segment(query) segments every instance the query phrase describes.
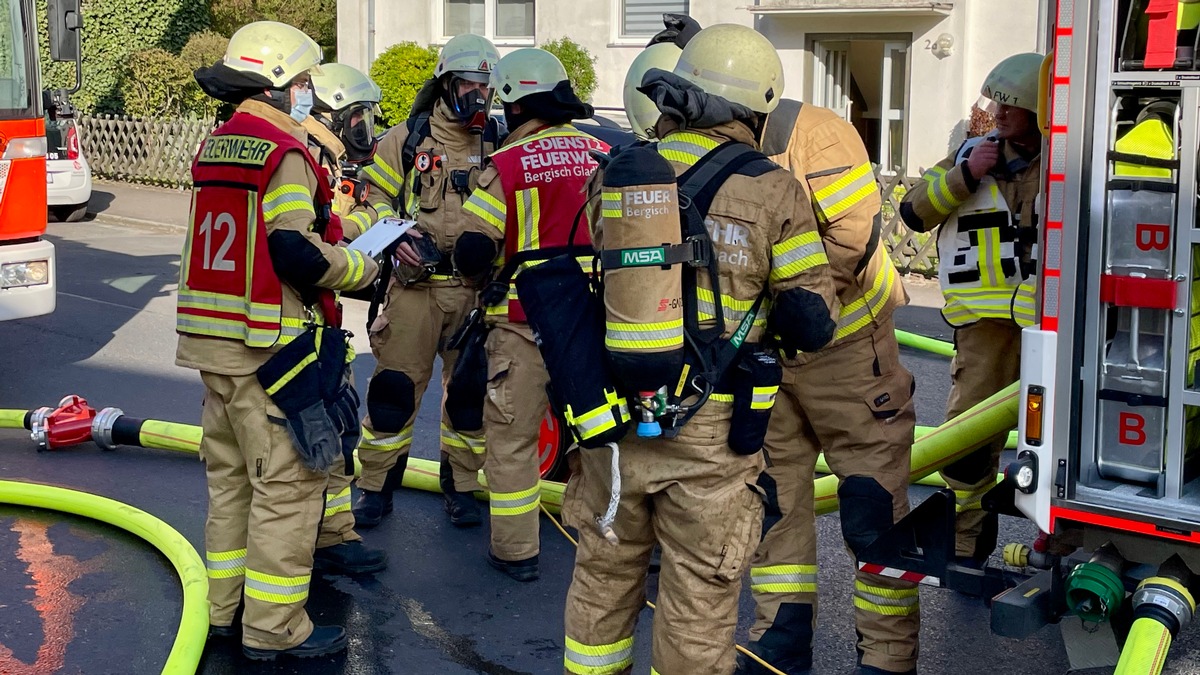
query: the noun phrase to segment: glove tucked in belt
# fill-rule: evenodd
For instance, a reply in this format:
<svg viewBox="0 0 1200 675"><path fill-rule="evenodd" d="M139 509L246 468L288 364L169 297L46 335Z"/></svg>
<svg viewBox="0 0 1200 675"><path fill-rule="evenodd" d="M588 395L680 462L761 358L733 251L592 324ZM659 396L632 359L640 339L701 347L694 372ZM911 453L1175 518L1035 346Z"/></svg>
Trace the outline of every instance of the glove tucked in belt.
<svg viewBox="0 0 1200 675"><path fill-rule="evenodd" d="M343 454L344 437L359 435L358 414L359 399L349 379L347 364L347 334L340 329L329 327L312 327L273 355L257 372L256 377L270 398L284 413L288 422L287 428L303 464L312 471L328 471L336 459Z"/></svg>

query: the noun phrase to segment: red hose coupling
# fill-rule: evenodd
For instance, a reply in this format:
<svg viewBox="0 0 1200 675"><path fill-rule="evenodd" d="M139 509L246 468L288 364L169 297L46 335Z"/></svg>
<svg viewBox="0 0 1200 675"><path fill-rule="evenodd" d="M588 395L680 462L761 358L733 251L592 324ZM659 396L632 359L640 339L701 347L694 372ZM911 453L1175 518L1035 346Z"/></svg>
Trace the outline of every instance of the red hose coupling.
<svg viewBox="0 0 1200 675"><path fill-rule="evenodd" d="M31 438L37 444L39 452L77 445L92 439L92 424L97 413L84 398L74 395L69 395L61 400L58 408L32 421Z"/></svg>

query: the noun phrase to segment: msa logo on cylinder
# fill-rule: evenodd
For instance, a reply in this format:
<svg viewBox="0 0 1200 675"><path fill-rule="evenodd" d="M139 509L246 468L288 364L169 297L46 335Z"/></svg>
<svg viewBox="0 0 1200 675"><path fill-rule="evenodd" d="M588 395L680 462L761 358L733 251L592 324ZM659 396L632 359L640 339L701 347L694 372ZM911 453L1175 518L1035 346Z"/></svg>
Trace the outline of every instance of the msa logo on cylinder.
<svg viewBox="0 0 1200 675"><path fill-rule="evenodd" d="M659 247L654 248L632 249L621 250L621 262L622 266L642 266L661 265L665 263L665 252L663 248Z"/></svg>

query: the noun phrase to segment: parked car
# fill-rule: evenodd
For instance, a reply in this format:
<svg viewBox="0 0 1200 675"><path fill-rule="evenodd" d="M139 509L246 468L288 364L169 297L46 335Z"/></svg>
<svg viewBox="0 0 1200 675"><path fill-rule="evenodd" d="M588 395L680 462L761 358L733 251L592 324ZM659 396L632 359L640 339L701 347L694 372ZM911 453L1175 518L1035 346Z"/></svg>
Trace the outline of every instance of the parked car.
<svg viewBox="0 0 1200 675"><path fill-rule="evenodd" d="M73 117L57 117L49 110L46 114L47 162L47 192L49 211L61 222L77 222L85 217L92 190L91 170L83 153L76 121Z"/></svg>

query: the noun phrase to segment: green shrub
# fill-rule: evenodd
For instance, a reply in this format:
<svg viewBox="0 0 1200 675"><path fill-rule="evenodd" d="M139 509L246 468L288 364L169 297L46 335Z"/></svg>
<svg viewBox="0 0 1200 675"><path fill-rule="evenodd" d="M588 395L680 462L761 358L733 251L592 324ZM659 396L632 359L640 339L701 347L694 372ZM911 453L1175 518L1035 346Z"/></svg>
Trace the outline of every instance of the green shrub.
<svg viewBox="0 0 1200 675"><path fill-rule="evenodd" d="M402 42L387 48L371 65L369 75L381 87L383 94L381 108L385 125L397 125L407 118L416 94L424 83L430 78L438 56L438 49L432 46L423 47L414 42Z"/></svg>
<svg viewBox="0 0 1200 675"><path fill-rule="evenodd" d="M309 0L305 3L292 0L212 0L212 24L214 29L225 36L231 36L238 29L248 23L261 20L277 21L294 26L309 35L323 48L326 61L336 61L336 17L337 11L336 0Z"/></svg>
<svg viewBox="0 0 1200 675"><path fill-rule="evenodd" d="M211 66L223 57L229 39L213 31L203 31L192 36L180 52L179 58L190 74L199 68ZM189 76L185 85L184 104L185 113L190 116L210 120L216 118L221 108L230 106L210 97L202 91L193 77Z"/></svg>
<svg viewBox="0 0 1200 675"><path fill-rule="evenodd" d="M83 36L82 40L83 80L82 90L72 96L72 101L84 112L121 113L124 107L124 97L120 87L127 80L128 64L133 54L156 48L175 54L186 44L190 36L208 26L209 18L207 0L94 0L83 2ZM74 84L74 65L70 63L54 63L49 60L46 15L46 0L37 0L38 29L44 88L71 88Z"/></svg>
<svg viewBox="0 0 1200 675"><path fill-rule="evenodd" d="M182 117L188 113L188 84L192 79L192 72L178 56L160 48L152 48L131 54L122 85L126 114L141 117Z"/></svg>
<svg viewBox="0 0 1200 675"><path fill-rule="evenodd" d="M597 77L595 69L596 58L585 48L568 38L565 37L539 45L539 47L554 54L563 64L571 84L578 97L584 101L588 101L595 90L597 85Z"/></svg>

